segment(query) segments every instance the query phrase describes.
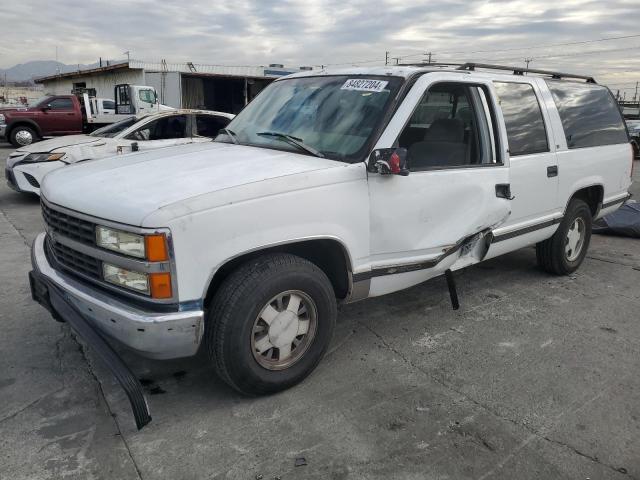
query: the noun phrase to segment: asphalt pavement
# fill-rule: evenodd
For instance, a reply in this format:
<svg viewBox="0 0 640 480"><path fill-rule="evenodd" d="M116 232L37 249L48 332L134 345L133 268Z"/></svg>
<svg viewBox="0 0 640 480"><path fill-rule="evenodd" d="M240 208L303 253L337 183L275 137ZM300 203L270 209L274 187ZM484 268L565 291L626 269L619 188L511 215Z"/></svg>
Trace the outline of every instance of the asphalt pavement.
<svg viewBox="0 0 640 480"><path fill-rule="evenodd" d="M594 235L587 259L574 276L553 277L536 268L534 249L526 248L457 273L461 309L452 311L444 279L438 278L403 292L342 307L331 350L315 372L299 386L280 394L259 398L240 397L216 377L204 356L178 361L150 361L123 351L126 360L143 382L154 421L137 432L126 397L111 376L64 324L58 323L30 299L27 274L30 269L29 246L43 226L37 198L12 192L3 181L0 187L0 328L0 479L372 479L640 479L640 240ZM10 153L8 146L0 146L0 161ZM639 184L631 189L640 198Z"/></svg>

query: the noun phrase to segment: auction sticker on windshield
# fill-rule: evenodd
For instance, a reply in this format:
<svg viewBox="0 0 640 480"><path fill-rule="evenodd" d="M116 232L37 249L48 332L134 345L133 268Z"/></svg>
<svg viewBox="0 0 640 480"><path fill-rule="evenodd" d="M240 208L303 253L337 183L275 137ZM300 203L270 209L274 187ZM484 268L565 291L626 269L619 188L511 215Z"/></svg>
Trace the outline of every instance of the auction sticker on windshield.
<svg viewBox="0 0 640 480"><path fill-rule="evenodd" d="M360 91L375 92L379 92L383 91L389 81L384 81L372 79L348 79L341 88L341 90L351 90Z"/></svg>

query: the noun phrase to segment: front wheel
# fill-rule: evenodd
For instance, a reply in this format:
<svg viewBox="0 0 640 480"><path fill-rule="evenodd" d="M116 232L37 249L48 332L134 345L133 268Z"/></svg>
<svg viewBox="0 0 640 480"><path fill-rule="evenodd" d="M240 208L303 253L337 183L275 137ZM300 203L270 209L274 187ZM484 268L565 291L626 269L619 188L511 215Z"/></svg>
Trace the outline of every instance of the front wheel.
<svg viewBox="0 0 640 480"><path fill-rule="evenodd" d="M31 128L27 126L17 126L11 130L9 138L10 143L15 147L18 148L26 146L38 141L38 137L35 131Z"/></svg>
<svg viewBox="0 0 640 480"><path fill-rule="evenodd" d="M240 267L228 277L215 295L208 313L206 342L209 356L220 376L232 387L242 393L250 395L268 394L286 389L301 381L314 370L328 347L334 329L337 312L336 298L330 281L321 269L305 259L289 254L269 254L250 261Z"/></svg>
<svg viewBox="0 0 640 480"><path fill-rule="evenodd" d="M564 217L557 230L552 237L536 245L536 254L539 265L548 272L560 275L566 275L576 271L585 258L591 238L592 216L589 206L583 201L579 199L573 199L569 204Z"/></svg>

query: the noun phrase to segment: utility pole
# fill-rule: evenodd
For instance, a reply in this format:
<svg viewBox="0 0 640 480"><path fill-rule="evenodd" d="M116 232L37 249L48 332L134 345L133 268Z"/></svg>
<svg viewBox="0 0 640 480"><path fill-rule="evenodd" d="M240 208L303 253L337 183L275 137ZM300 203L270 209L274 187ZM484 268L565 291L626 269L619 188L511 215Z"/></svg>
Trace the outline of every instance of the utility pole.
<svg viewBox="0 0 640 480"><path fill-rule="evenodd" d="M386 51L385 54L385 66L388 65L389 55L389 51Z"/></svg>
<svg viewBox="0 0 640 480"><path fill-rule="evenodd" d="M525 58L524 60L526 64L526 68L528 71L529 67L529 63L533 61L533 58L529 57Z"/></svg>
<svg viewBox="0 0 640 480"><path fill-rule="evenodd" d="M638 86L639 82L636 82L635 89L634 98L633 96L633 101L636 101L638 92Z"/></svg>
<svg viewBox="0 0 640 480"><path fill-rule="evenodd" d="M125 54L127 57L127 63L129 63L130 57L130 51L127 51L122 53Z"/></svg>
<svg viewBox="0 0 640 480"><path fill-rule="evenodd" d="M395 65L398 65L399 63L400 57L392 57L392 60L395 60Z"/></svg>
<svg viewBox="0 0 640 480"><path fill-rule="evenodd" d="M428 52L426 55L428 56L428 62L426 63L431 64L432 62L432 52Z"/></svg>

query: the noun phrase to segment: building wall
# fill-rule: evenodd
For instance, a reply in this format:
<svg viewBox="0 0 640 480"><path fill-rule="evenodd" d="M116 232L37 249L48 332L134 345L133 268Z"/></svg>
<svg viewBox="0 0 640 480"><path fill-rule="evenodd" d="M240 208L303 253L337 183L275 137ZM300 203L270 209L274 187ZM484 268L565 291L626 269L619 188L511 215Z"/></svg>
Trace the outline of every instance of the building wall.
<svg viewBox="0 0 640 480"><path fill-rule="evenodd" d="M91 75L80 75L69 78L63 78L45 81L43 84L45 94L63 95L67 95L71 94L74 83L85 82L87 88L95 88L97 97L113 99L114 95L114 88L116 84L145 85L144 80L144 70L129 70L123 69Z"/></svg>
<svg viewBox="0 0 640 480"><path fill-rule="evenodd" d="M181 73L177 72L161 72L145 71L145 85L155 87L161 104L176 108L182 108L181 77Z"/></svg>

